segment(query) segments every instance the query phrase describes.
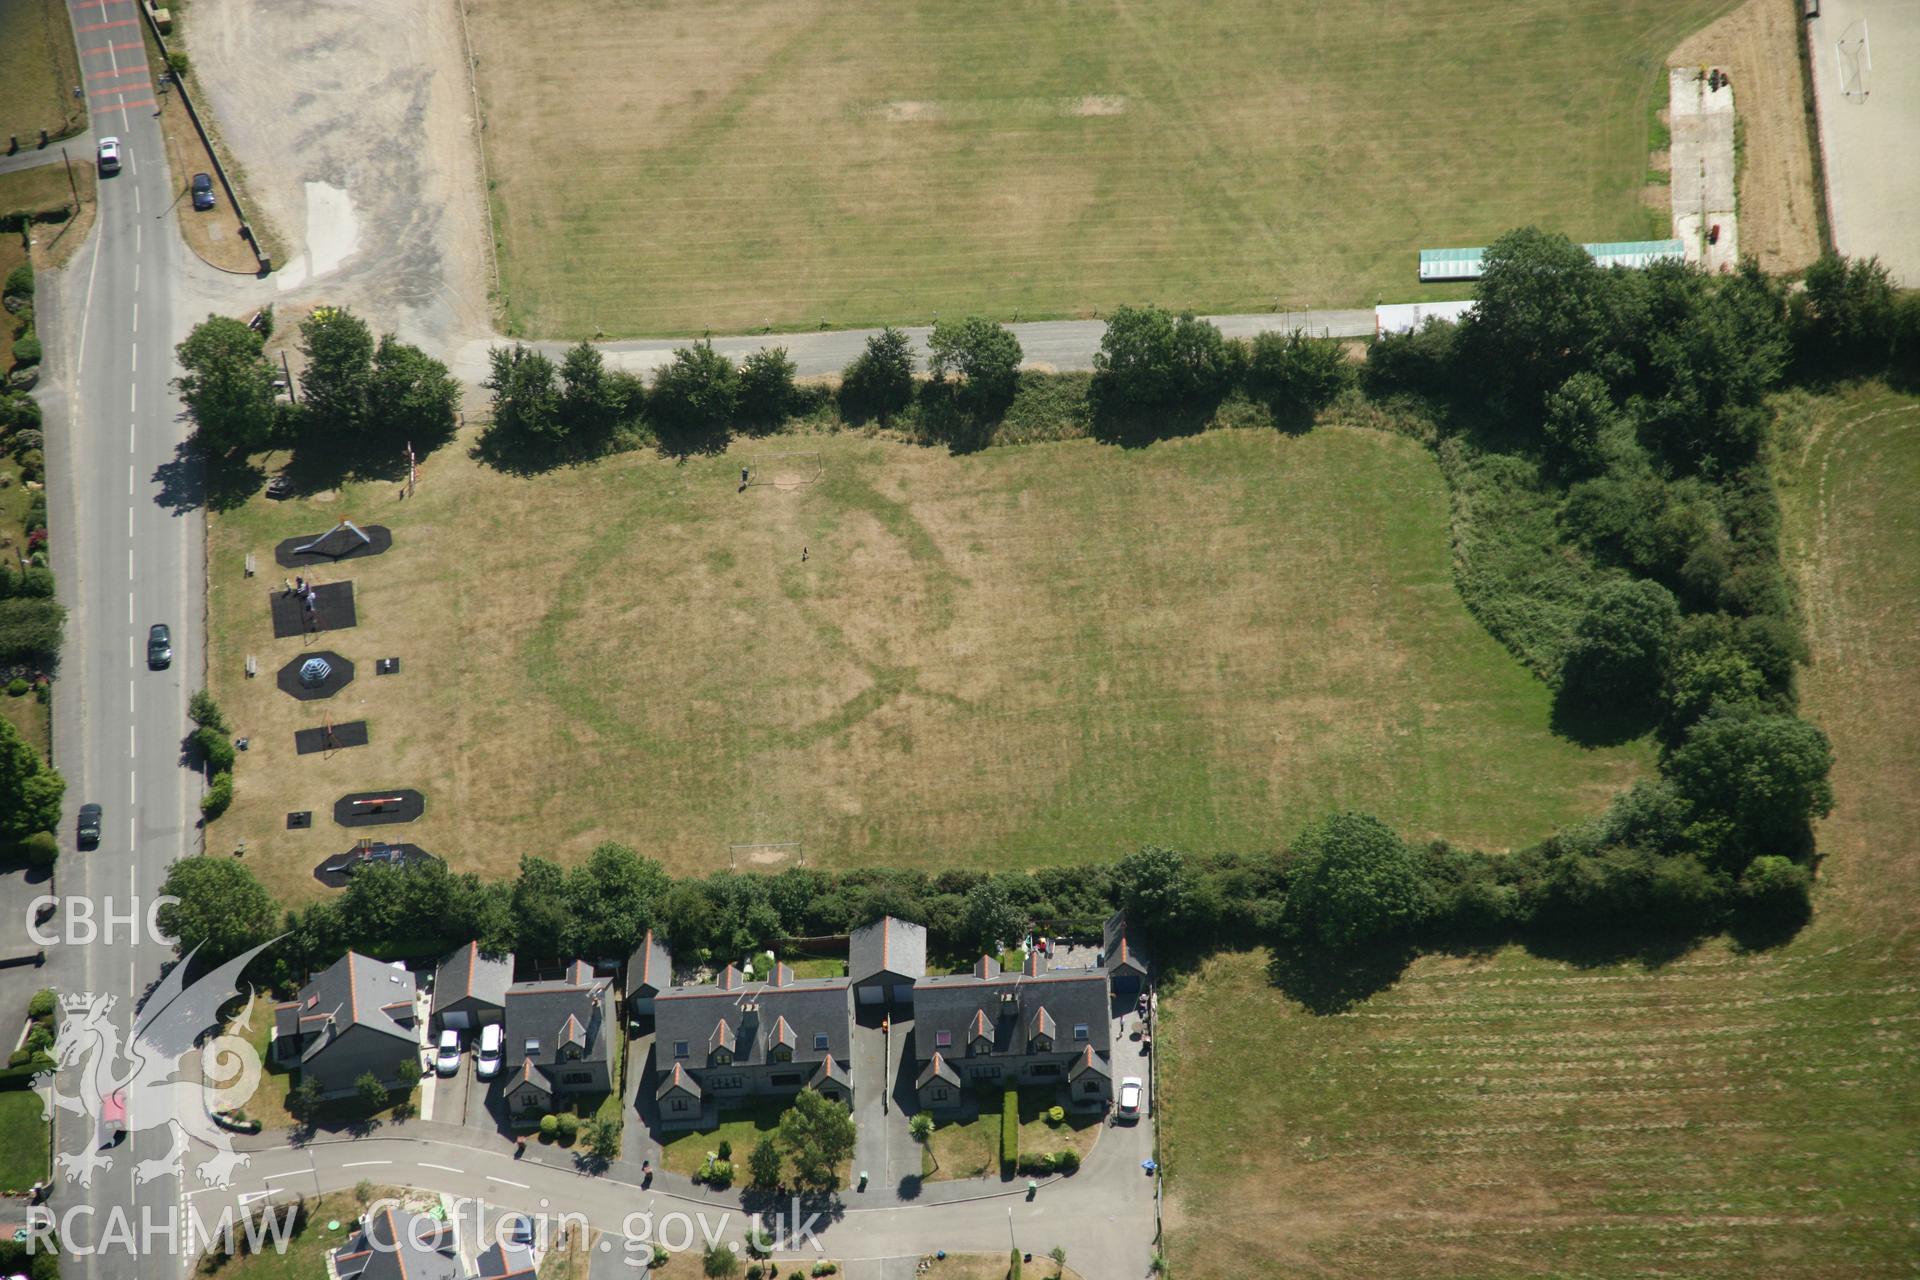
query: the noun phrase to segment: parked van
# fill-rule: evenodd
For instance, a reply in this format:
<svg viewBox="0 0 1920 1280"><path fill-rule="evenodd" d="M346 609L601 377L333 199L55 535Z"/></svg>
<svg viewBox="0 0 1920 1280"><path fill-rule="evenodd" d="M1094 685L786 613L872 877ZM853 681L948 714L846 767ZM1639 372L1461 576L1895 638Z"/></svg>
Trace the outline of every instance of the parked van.
<svg viewBox="0 0 1920 1280"><path fill-rule="evenodd" d="M503 1027L498 1023L492 1023L483 1027L480 1035L476 1066L478 1078L490 1080L497 1072L502 1059Z"/></svg>

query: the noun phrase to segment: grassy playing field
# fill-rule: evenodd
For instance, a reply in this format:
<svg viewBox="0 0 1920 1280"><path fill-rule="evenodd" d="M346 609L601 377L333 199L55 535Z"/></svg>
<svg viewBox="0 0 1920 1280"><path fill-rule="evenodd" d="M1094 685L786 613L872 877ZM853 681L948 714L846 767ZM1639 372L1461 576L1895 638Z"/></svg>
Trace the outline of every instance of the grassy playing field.
<svg viewBox="0 0 1920 1280"><path fill-rule="evenodd" d="M73 87L81 82L71 23L62 0L9 0L0 6L0 148L4 148L7 136L17 136L22 147L36 146L40 128L56 138L83 128L86 118L83 104L72 95Z"/></svg>
<svg viewBox="0 0 1920 1280"><path fill-rule="evenodd" d="M1834 738L1837 809L1820 833L1825 856L1816 922L1786 948L1752 955L1714 944L1667 964L1568 965L1509 950L1484 960L1422 960L1398 985L1345 1015L1315 1018L1268 984L1259 955L1223 955L1207 963L1167 1004L1163 1133L1173 1174L1171 1250L1177 1274L1197 1280L1249 1274L1249 1261L1265 1261L1272 1274L1435 1276L1894 1275L1920 1256L1919 1082L1910 1042L1920 1019L1920 948L1910 922L1919 874L1920 681L1910 656L1920 637L1920 520L1909 497L1920 480L1920 400L1866 393L1817 405L1810 429L1783 451L1789 531L1817 660L1805 679L1804 708Z"/></svg>
<svg viewBox="0 0 1920 1280"><path fill-rule="evenodd" d="M1491 5L1460 0L1369 0L1341 5L1235 0L988 0L963 6L931 0L550 1L536 23L512 0L469 0L507 316L524 332L552 336L859 325L977 312L1004 318L1085 314L1143 300L1207 311L1371 305L1378 295L1417 297L1416 249L1482 243L1512 226L1536 222L1586 242L1666 232L1642 200L1653 95L1665 96L1662 59L1686 35L1731 7L1732 0L1577 0L1564 4Z"/></svg>
<svg viewBox="0 0 1920 1280"><path fill-rule="evenodd" d="M254 502L211 523L212 667L217 694L252 748L239 758L237 803L210 836L216 846L243 838L276 891L314 893L311 866L350 842L328 819L333 799L349 791L412 785L427 794L427 815L403 836L464 866L502 875L527 851L578 857L602 839L625 840L682 872L726 866L729 845L801 842L811 863L1006 867L1110 857L1150 839L1201 849L1273 847L1332 805L1364 806L1406 831L1501 847L1530 841L1587 812L1650 765L1645 746L1587 752L1548 734L1548 693L1466 614L1449 576L1445 490L1429 452L1400 436L1330 427L1303 437L1229 430L1131 451L1087 441L994 449L968 456L850 436L784 437L677 464L647 453L527 480L499 475L443 449L411 501L373 484L324 502ZM395 528L394 550L320 575L355 580L360 627L316 641L358 662L357 680L330 703L293 704L272 678L303 644L269 639L267 600L275 540L325 529L342 514ZM291 734L323 717L369 720L372 746L296 759ZM742 865L778 865L788 850L743 851ZM292 809L315 810L313 832L283 830ZM400 676L375 676L374 657L401 657ZM246 553L258 554L262 578L241 578ZM244 655L259 655L260 678L243 678ZM761 482L736 492L742 464Z"/></svg>

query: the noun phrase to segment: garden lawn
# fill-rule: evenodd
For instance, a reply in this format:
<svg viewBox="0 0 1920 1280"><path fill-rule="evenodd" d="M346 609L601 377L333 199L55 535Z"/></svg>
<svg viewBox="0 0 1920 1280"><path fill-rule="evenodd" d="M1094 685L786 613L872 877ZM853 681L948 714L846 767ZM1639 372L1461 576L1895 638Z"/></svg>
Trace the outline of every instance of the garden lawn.
<svg viewBox="0 0 1920 1280"><path fill-rule="evenodd" d="M1269 983L1262 954L1220 954L1162 990L1159 1101L1169 1185L1168 1249L1176 1274L1198 1280L1265 1273L1402 1277L1872 1275L1900 1272L1920 1253L1919 1079L1911 1042L1920 1011L1920 938L1910 924L1920 873L1920 671L1910 659L1920 636L1920 400L1872 389L1795 405L1779 454L1789 560L1799 580L1815 660L1803 679L1803 710L1834 739L1836 811L1818 830L1823 859L1813 923L1786 946L1752 954L1720 941L1677 955L1570 964L1509 948L1478 959L1420 959L1396 985L1343 1014L1316 1018Z"/></svg>
<svg viewBox="0 0 1920 1280"><path fill-rule="evenodd" d="M72 88L82 83L72 27L64 0L9 0L0 6L0 149L8 136L17 136L23 149L37 146L39 131L45 129L54 137L63 137L84 127L87 117L82 103L73 96ZM21 207L0 202L0 210Z"/></svg>
<svg viewBox="0 0 1920 1280"><path fill-rule="evenodd" d="M0 1089L0 1191L23 1192L49 1175L49 1124L43 1117L43 1102L38 1092L30 1088Z"/></svg>
<svg viewBox="0 0 1920 1280"><path fill-rule="evenodd" d="M514 0L474 0L469 9L508 331L549 337L857 326L979 313L1001 318L1096 314L1143 300L1204 311L1261 311L1419 296L1418 249L1483 244L1510 227L1538 223L1582 242L1666 235L1666 215L1644 202L1654 104L1665 101L1664 57L1681 39L1733 7L1732 0L1578 0L1492 5L1455 0L1330 5L1241 0L975 0L659 0L638 20L613 0L547 0L536 24Z"/></svg>
<svg viewBox="0 0 1920 1280"><path fill-rule="evenodd" d="M200 1280L288 1280L308 1280L328 1274L326 1255L349 1239L363 1207L349 1191L321 1196L310 1204L305 1228L290 1238L283 1252L270 1247L251 1253L242 1251L223 1261L214 1253L201 1258L194 1274ZM374 1201L403 1194L389 1188L375 1188ZM341 1225L338 1230L328 1231L326 1223L337 1220Z"/></svg>
<svg viewBox="0 0 1920 1280"><path fill-rule="evenodd" d="M231 1023L227 1033L244 1036L259 1055L261 1064L259 1084L252 1098L239 1105L247 1116L261 1120L266 1129L285 1129L297 1122L286 1106L294 1078L293 1073L277 1064L271 1054L275 999L262 993L254 997L245 1014L246 1027Z"/></svg>
<svg viewBox="0 0 1920 1280"><path fill-rule="evenodd" d="M716 1151L723 1140L731 1143L736 1185L743 1186L747 1183L747 1157L760 1138L777 1135L779 1121L786 1108L778 1102L770 1102L743 1109L722 1112L717 1127L712 1130L661 1135L661 1165L667 1170L689 1176L699 1173L709 1153Z"/></svg>
<svg viewBox="0 0 1920 1280"><path fill-rule="evenodd" d="M283 901L319 895L311 868L354 843L328 816L340 794L406 785L426 794L422 819L378 834L416 843L463 871L506 877L528 849L576 862L602 840L630 841L680 875L736 865L772 871L802 855L808 865L999 869L1112 858L1148 840L1199 850L1273 848L1332 808L1363 807L1407 834L1500 848L1524 845L1586 814L1651 767L1647 745L1587 751L1549 732L1549 694L1463 608L1449 566L1446 493L1434 458L1413 439L1331 426L1303 436L1227 429L1130 450L1087 440L992 448L969 456L851 435L779 437L676 463L646 452L526 479L479 468L455 445L431 458L418 496L401 502L388 484L355 485L320 500L253 501L210 520L210 680L223 708L252 738L235 771L236 800L211 837L227 848L245 839L252 867ZM323 531L342 516L395 529L390 553L315 571L321 582L353 579L360 625L312 644L271 638L266 607L276 540ZM282 664L323 646L358 662L356 681L327 703L294 703L273 684ZM298 758L292 734L322 719L369 721L370 746ZM286 831L287 810L314 811L312 831ZM375 676L374 657L401 655L399 676ZM767 481L737 492L742 465Z"/></svg>

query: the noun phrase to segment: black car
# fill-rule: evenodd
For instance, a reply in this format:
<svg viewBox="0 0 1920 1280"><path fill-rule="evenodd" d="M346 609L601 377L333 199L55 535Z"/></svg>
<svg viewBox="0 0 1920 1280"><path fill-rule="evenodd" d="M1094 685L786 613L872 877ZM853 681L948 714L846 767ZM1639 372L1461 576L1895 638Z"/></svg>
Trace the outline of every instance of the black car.
<svg viewBox="0 0 1920 1280"><path fill-rule="evenodd" d="M148 643L148 661L151 669L162 669L169 666L173 655L169 628L164 624L155 624L150 628Z"/></svg>
<svg viewBox="0 0 1920 1280"><path fill-rule="evenodd" d="M102 826L102 809L99 804L89 803L81 806L78 812L77 829L77 839L80 848L89 849L97 846L101 840Z"/></svg>
<svg viewBox="0 0 1920 1280"><path fill-rule="evenodd" d="M212 180L209 174L203 172L194 175L191 182L192 205L196 210L211 210L215 205Z"/></svg>

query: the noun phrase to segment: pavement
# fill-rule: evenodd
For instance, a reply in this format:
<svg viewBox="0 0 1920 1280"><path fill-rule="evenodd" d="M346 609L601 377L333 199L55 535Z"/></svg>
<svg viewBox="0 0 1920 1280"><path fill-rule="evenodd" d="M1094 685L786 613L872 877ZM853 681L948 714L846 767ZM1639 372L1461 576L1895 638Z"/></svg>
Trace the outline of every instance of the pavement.
<svg viewBox="0 0 1920 1280"><path fill-rule="evenodd" d="M44 147L23 144L19 151L11 155L0 155L0 175L37 167L45 164L62 162L63 154L77 164L91 164L94 160L96 141L93 133L89 130L64 138L51 141Z"/></svg>
<svg viewBox="0 0 1920 1280"><path fill-rule="evenodd" d="M1715 87L1694 67L1669 68L1670 180L1673 236L1683 241L1687 260L1710 272L1730 271L1740 260L1735 191L1735 111L1732 85L1724 82ZM1709 244L1709 230L1719 226L1719 235Z"/></svg>
<svg viewBox="0 0 1920 1280"><path fill-rule="evenodd" d="M674 351L700 341L710 341L715 350L737 361L761 349L785 348L802 378L838 374L860 353L878 328L775 334L639 339L596 343L609 367L646 375L672 361ZM1024 322L1008 326L1021 343L1024 367L1057 371L1090 371L1107 325L1103 319ZM1263 332L1291 332L1297 328L1317 337L1373 337L1376 326L1372 308L1337 310L1295 311L1207 316L1229 338L1248 338ZM468 340L449 355L451 372L463 382L476 385L488 378L488 352L509 339L491 337ZM911 339L920 367L925 369L931 326L913 326L901 330ZM526 344L558 360L571 342L537 341Z"/></svg>
<svg viewBox="0 0 1920 1280"><path fill-rule="evenodd" d="M1849 257L1877 256L1903 286L1920 287L1920 165L1912 161L1914 138L1920 135L1920 0L1820 0L1819 15L1806 21L1830 225L1837 251Z"/></svg>

